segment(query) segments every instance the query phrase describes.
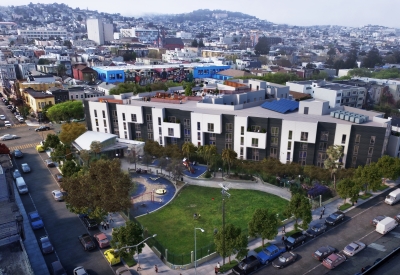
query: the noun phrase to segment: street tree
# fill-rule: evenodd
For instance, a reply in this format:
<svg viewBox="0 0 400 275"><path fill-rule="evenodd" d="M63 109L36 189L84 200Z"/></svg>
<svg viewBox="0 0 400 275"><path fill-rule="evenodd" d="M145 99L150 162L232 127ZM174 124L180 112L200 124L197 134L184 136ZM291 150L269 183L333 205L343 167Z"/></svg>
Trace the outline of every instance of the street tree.
<svg viewBox="0 0 400 275"><path fill-rule="evenodd" d="M267 239L272 240L278 233L279 221L275 213L271 212L266 208L260 208L256 209L248 225L249 227L249 236L256 237L261 236L262 241L262 245L264 248L264 240Z"/></svg>
<svg viewBox="0 0 400 275"><path fill-rule="evenodd" d="M112 238L110 244L113 249L118 249L118 252L116 254L125 259L132 259L137 250L140 254L145 244L144 243L136 247L128 249L119 249L127 246L134 246L138 244L143 241L143 230L141 226L133 221L129 221L123 226L114 228L112 234Z"/></svg>
<svg viewBox="0 0 400 275"><path fill-rule="evenodd" d="M197 150L197 148L193 143L189 142L185 142L182 146L182 152L183 156L189 159L193 156L194 156Z"/></svg>
<svg viewBox="0 0 400 275"><path fill-rule="evenodd" d="M84 124L73 122L71 123L65 123L61 125L61 131L59 135L59 138L62 143L66 144L70 144L81 135L86 132L86 128Z"/></svg>
<svg viewBox="0 0 400 275"><path fill-rule="evenodd" d="M342 164L341 159L343 155L343 147L338 145L332 145L327 148L326 152L328 157L327 158L324 162L324 168L330 170L331 174L331 177L333 177L334 185L334 189L336 189L336 174L337 170L341 168Z"/></svg>
<svg viewBox="0 0 400 275"><path fill-rule="evenodd" d="M380 172L381 171L384 178L395 180L400 176L400 159L398 158L391 157L387 155L386 155L378 159L376 164L379 168Z"/></svg>
<svg viewBox="0 0 400 275"><path fill-rule="evenodd" d="M215 145L206 145L199 147L197 151L200 156L206 161L207 167L208 169L209 167L209 165L213 157L213 156L217 154L217 149Z"/></svg>
<svg viewBox="0 0 400 275"><path fill-rule="evenodd" d="M229 264L231 261L231 255L239 251L244 255L243 251L247 251L247 238L241 231L240 227L236 227L235 225L231 224L227 224L224 229L218 231L214 236L214 240L216 251L223 257L229 257Z"/></svg>
<svg viewBox="0 0 400 275"><path fill-rule="evenodd" d="M268 55L270 49L270 45L269 45L267 37L260 37L258 40L258 42L255 47L255 51L256 55Z"/></svg>
<svg viewBox="0 0 400 275"><path fill-rule="evenodd" d="M71 149L70 145L59 143L53 149L50 154L52 160L56 162L61 162L65 160L71 160L72 158Z"/></svg>
<svg viewBox="0 0 400 275"><path fill-rule="evenodd" d="M165 156L169 158L176 159L182 159L182 151L177 144L169 144L164 147L161 146L163 150L160 150L162 155L158 155L158 157Z"/></svg>
<svg viewBox="0 0 400 275"><path fill-rule="evenodd" d="M128 158L130 163L134 163L135 165L135 171L136 169L136 168L138 157L137 153L135 149L132 150L131 149L128 155Z"/></svg>
<svg viewBox="0 0 400 275"><path fill-rule="evenodd" d="M339 196L344 199L344 203L346 203L346 200L349 198L352 203L356 202L359 194L360 188L360 187L357 183L357 182L349 178L346 178L339 181L337 186L337 190L336 190Z"/></svg>
<svg viewBox="0 0 400 275"><path fill-rule="evenodd" d="M204 43L202 39L200 39L198 45L199 48L205 47Z"/></svg>
<svg viewBox="0 0 400 275"><path fill-rule="evenodd" d="M64 179L65 178L72 177L76 174L81 170L81 168L80 166L76 164L76 162L72 160L67 160L62 164L61 169L61 171Z"/></svg>
<svg viewBox="0 0 400 275"><path fill-rule="evenodd" d="M355 180L360 187L360 189L364 189L366 191L370 190L374 191L378 190L378 189L382 184L383 171L382 171L380 166L375 163L371 163L370 165L357 167L356 171L355 171L353 180Z"/></svg>
<svg viewBox="0 0 400 275"><path fill-rule="evenodd" d="M87 150L83 149L84 150L79 151L79 155L83 162L84 167L85 166L89 166L89 162L91 157L90 152L91 151Z"/></svg>
<svg viewBox="0 0 400 275"><path fill-rule="evenodd" d="M294 193L296 194L293 194L290 201L285 210L285 214L290 217L290 216L294 216L295 220L295 227L297 230L298 224L298 220L301 219L302 221L302 226L303 228L307 228L312 219L311 206L310 202L309 201L304 195L298 193Z"/></svg>
<svg viewBox="0 0 400 275"><path fill-rule="evenodd" d="M48 134L44 143L44 146L43 146L45 149L50 148L55 148L59 143L60 145L60 140L58 136L54 134Z"/></svg>
<svg viewBox="0 0 400 275"><path fill-rule="evenodd" d="M103 218L104 213L117 212L124 210L131 206L130 195L132 184L130 176L121 170L120 159L100 159L92 162L89 168L78 173L73 177L66 177L61 183L61 187L68 192L68 196L64 197L70 211L74 213L88 213L91 217L99 219Z"/></svg>
<svg viewBox="0 0 400 275"><path fill-rule="evenodd" d="M194 84L190 83L186 85L185 90L185 96L192 96L192 91L193 85Z"/></svg>
<svg viewBox="0 0 400 275"><path fill-rule="evenodd" d="M222 159L224 163L228 165L228 176L230 173L231 166L234 162L236 158L237 160L237 154L234 150L230 149L223 149L222 154Z"/></svg>
<svg viewBox="0 0 400 275"><path fill-rule="evenodd" d="M151 140L146 140L144 147L144 152L150 155L151 156L160 157L164 155L164 147L160 145L157 141Z"/></svg>
<svg viewBox="0 0 400 275"><path fill-rule="evenodd" d="M197 39L193 39L192 44L191 42L191 47L198 47L198 44Z"/></svg>
<svg viewBox="0 0 400 275"><path fill-rule="evenodd" d="M378 49L375 47L373 47L367 54L362 63L362 66L365 67L369 68L373 68L377 65L383 64L382 63L383 61Z"/></svg>
<svg viewBox="0 0 400 275"><path fill-rule="evenodd" d="M46 114L49 119L49 120L57 122L63 121L67 121L68 122L72 119L80 119L84 118L84 112L83 105L81 101L68 101L54 105L48 109L47 113Z"/></svg>
<svg viewBox="0 0 400 275"><path fill-rule="evenodd" d="M96 157L101 153L103 145L102 146L101 142L97 141L92 141L90 145L90 151L95 154Z"/></svg>

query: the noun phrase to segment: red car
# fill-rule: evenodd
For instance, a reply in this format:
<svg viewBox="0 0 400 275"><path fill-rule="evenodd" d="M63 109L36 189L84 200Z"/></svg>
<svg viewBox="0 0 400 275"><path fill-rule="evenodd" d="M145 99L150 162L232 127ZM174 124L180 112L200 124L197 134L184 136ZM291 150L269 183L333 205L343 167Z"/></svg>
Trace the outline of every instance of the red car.
<svg viewBox="0 0 400 275"><path fill-rule="evenodd" d="M102 248L108 247L110 245L109 241L107 237L104 233L98 233L94 235L94 237L98 243L99 247Z"/></svg>
<svg viewBox="0 0 400 275"><path fill-rule="evenodd" d="M329 269L333 269L337 267L339 265L345 261L346 261L346 257L343 255L335 253L332 254L323 260L323 265Z"/></svg>

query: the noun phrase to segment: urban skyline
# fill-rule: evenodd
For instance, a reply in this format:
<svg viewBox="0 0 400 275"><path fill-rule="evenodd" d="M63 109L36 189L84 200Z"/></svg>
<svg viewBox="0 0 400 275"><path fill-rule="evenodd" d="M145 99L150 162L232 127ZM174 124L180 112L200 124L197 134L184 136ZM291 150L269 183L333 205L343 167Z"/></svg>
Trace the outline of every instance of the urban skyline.
<svg viewBox="0 0 400 275"><path fill-rule="evenodd" d="M242 1L236 1L220 0L216 1L206 0L199 2L192 2L189 4L187 0L175 0L172 5L171 2L157 0L153 0L151 5L142 5L126 7L126 2L121 0L115 0L111 6L106 1L88 0L83 2L76 0L71 0L67 3L70 7L83 9L96 10L100 12L115 13L119 13L125 16L142 16L150 14L171 14L188 13L194 10L201 9L208 9L213 10L217 9L243 13L251 15L261 19L270 21L274 23L304 26L321 25L336 25L352 27L358 27L369 24L374 25L380 25L388 27L400 28L400 23L393 19L397 16L396 12L400 7L400 2L385 0L380 1L378 5L376 1L369 1L355 0L351 1L339 0L332 2L325 2L322 6L320 1L314 0L308 0L299 2L288 0L275 1L267 0L254 0L246 1L244 6ZM28 1L24 0L3 0L1 5L6 6L28 5L30 2L37 3L50 4L55 2L62 3L54 0ZM264 7L262 10L258 7Z"/></svg>

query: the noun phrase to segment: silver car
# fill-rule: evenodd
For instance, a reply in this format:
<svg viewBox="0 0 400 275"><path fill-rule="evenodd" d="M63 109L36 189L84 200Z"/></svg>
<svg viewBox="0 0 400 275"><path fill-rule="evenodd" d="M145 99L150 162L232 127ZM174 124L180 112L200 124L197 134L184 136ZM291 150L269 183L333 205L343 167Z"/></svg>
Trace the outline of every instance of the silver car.
<svg viewBox="0 0 400 275"><path fill-rule="evenodd" d="M22 171L25 173L27 173L31 172L30 166L26 163L22 163L24 164L21 164Z"/></svg>
<svg viewBox="0 0 400 275"><path fill-rule="evenodd" d="M6 134L2 136L1 135L0 140L12 140L18 138L16 135Z"/></svg>
<svg viewBox="0 0 400 275"><path fill-rule="evenodd" d="M62 201L63 199L63 193L59 190L53 190L52 192L53 198L57 201Z"/></svg>
<svg viewBox="0 0 400 275"><path fill-rule="evenodd" d="M363 243L358 241L354 241L345 247L343 251L344 253L345 254L349 256L353 256L365 248L367 246Z"/></svg>
<svg viewBox="0 0 400 275"><path fill-rule="evenodd" d="M14 180L15 179L22 176L21 175L21 174L17 168L15 171L14 169L13 176Z"/></svg>
<svg viewBox="0 0 400 275"><path fill-rule="evenodd" d="M47 235L40 237L39 240L40 246L43 254L46 254L54 252L54 249Z"/></svg>

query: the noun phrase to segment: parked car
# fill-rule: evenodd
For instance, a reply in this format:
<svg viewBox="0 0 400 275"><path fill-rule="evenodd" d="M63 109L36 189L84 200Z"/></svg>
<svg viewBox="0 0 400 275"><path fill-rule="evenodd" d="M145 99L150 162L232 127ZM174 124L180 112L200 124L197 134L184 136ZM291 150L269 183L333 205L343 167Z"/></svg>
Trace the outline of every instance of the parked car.
<svg viewBox="0 0 400 275"><path fill-rule="evenodd" d="M37 211L33 211L33 212L28 213L28 217L33 230L39 229L44 227L44 224L40 216Z"/></svg>
<svg viewBox="0 0 400 275"><path fill-rule="evenodd" d="M1 135L0 140L12 140L18 138L17 135L6 134L2 136Z"/></svg>
<svg viewBox="0 0 400 275"><path fill-rule="evenodd" d="M15 149L13 153L15 158L22 158L23 156L23 154L21 150L19 149Z"/></svg>
<svg viewBox="0 0 400 275"><path fill-rule="evenodd" d="M0 115L0 119L3 120L7 119L6 118L5 115Z"/></svg>
<svg viewBox="0 0 400 275"><path fill-rule="evenodd" d="M14 107L11 105L7 105L7 109L12 109Z"/></svg>
<svg viewBox="0 0 400 275"><path fill-rule="evenodd" d="M272 244L262 249L257 255L257 257L262 264L267 264L269 263L286 251L286 246L282 244Z"/></svg>
<svg viewBox="0 0 400 275"><path fill-rule="evenodd" d="M234 274L241 275L247 274L258 269L261 265L261 264L257 257L253 255L249 255L251 256L248 256L232 268L232 271Z"/></svg>
<svg viewBox="0 0 400 275"><path fill-rule="evenodd" d="M37 132L42 131L44 131L50 130L50 127L46 126L40 126L34 130Z"/></svg>
<svg viewBox="0 0 400 275"><path fill-rule="evenodd" d="M65 198L63 198L63 193L59 190L53 190L52 193L53 198L57 201L61 201Z"/></svg>
<svg viewBox="0 0 400 275"><path fill-rule="evenodd" d="M39 241L41 249L43 254L46 254L54 252L54 249L50 241L48 236L47 235L39 238Z"/></svg>
<svg viewBox="0 0 400 275"><path fill-rule="evenodd" d="M380 215L376 217L372 220L371 221L371 225L375 227L376 227L377 223L381 221L387 217L383 215Z"/></svg>
<svg viewBox="0 0 400 275"><path fill-rule="evenodd" d="M110 265L114 265L120 263L121 261L120 257L115 254L114 253L114 249L107 249L103 254L107 261Z"/></svg>
<svg viewBox="0 0 400 275"><path fill-rule="evenodd" d="M333 269L337 267L339 265L345 261L346 261L346 257L343 255L336 253L332 253L332 254L323 260L322 264L329 269Z"/></svg>
<svg viewBox="0 0 400 275"><path fill-rule="evenodd" d="M21 168L24 173L28 173L31 172L30 166L26 163L22 163L24 164L21 164Z"/></svg>
<svg viewBox="0 0 400 275"><path fill-rule="evenodd" d="M297 254L293 252L286 252L284 253L272 262L272 266L279 269L283 268L294 262L295 262L296 258L297 258Z"/></svg>
<svg viewBox="0 0 400 275"><path fill-rule="evenodd" d="M100 248L104 248L110 245L110 243L107 237L104 233L96 233L98 234L94 234L94 238L95 238Z"/></svg>
<svg viewBox="0 0 400 275"><path fill-rule="evenodd" d="M333 253L337 251L336 250L334 247L327 245L319 248L314 252L313 257L319 261L321 261Z"/></svg>
<svg viewBox="0 0 400 275"><path fill-rule="evenodd" d="M310 237L314 238L319 235L325 232L327 228L327 225L323 223L318 223L313 225L309 227L309 229L305 231L305 235L306 235Z"/></svg>
<svg viewBox="0 0 400 275"><path fill-rule="evenodd" d="M83 221L87 229L90 230L94 229L98 227L98 224L96 220L92 219L87 216L83 218Z"/></svg>
<svg viewBox="0 0 400 275"><path fill-rule="evenodd" d="M23 117L19 117L18 120L20 123L23 123L24 121Z"/></svg>
<svg viewBox="0 0 400 275"><path fill-rule="evenodd" d="M53 273L51 274L56 275L67 275L67 273L59 261L54 261L56 262L52 262L51 266L53 267L51 268Z"/></svg>
<svg viewBox="0 0 400 275"><path fill-rule="evenodd" d="M116 275L131 275L131 273L129 269L125 267L121 267L116 270Z"/></svg>
<svg viewBox="0 0 400 275"><path fill-rule="evenodd" d="M338 223L343 221L345 217L344 213L341 211L336 211L326 218L325 221L326 224L334 226L335 225Z"/></svg>
<svg viewBox="0 0 400 275"><path fill-rule="evenodd" d="M17 169L15 171L14 169L13 175L14 180L15 179L22 176L18 169Z"/></svg>
<svg viewBox="0 0 400 275"><path fill-rule="evenodd" d="M89 234L86 233L79 236L78 237L78 238L84 249L86 251L94 249L96 246L91 237Z"/></svg>
<svg viewBox="0 0 400 275"><path fill-rule="evenodd" d="M79 266L77 267L73 270L73 275L88 275L87 271L83 268L85 267Z"/></svg>
<svg viewBox="0 0 400 275"><path fill-rule="evenodd" d="M297 232L286 238L284 241L287 250L291 250L298 246L302 244L304 244L306 237L302 232Z"/></svg>
<svg viewBox="0 0 400 275"><path fill-rule="evenodd" d="M400 213L398 214L393 218L399 223L400 221Z"/></svg>
<svg viewBox="0 0 400 275"><path fill-rule="evenodd" d="M59 174L55 174L55 177L58 182L62 182L63 177L62 174L58 173Z"/></svg>
<svg viewBox="0 0 400 275"><path fill-rule="evenodd" d="M8 128L10 128L12 125L10 121L4 121L4 126ZM15 138L11 138L14 139L17 137L15 135Z"/></svg>
<svg viewBox="0 0 400 275"><path fill-rule="evenodd" d="M50 159L46 159L45 162L47 167L56 167L55 163Z"/></svg>
<svg viewBox="0 0 400 275"><path fill-rule="evenodd" d="M355 241L351 243L344 248L343 253L344 253L348 256L353 256L365 248L367 246L363 243L358 241Z"/></svg>

